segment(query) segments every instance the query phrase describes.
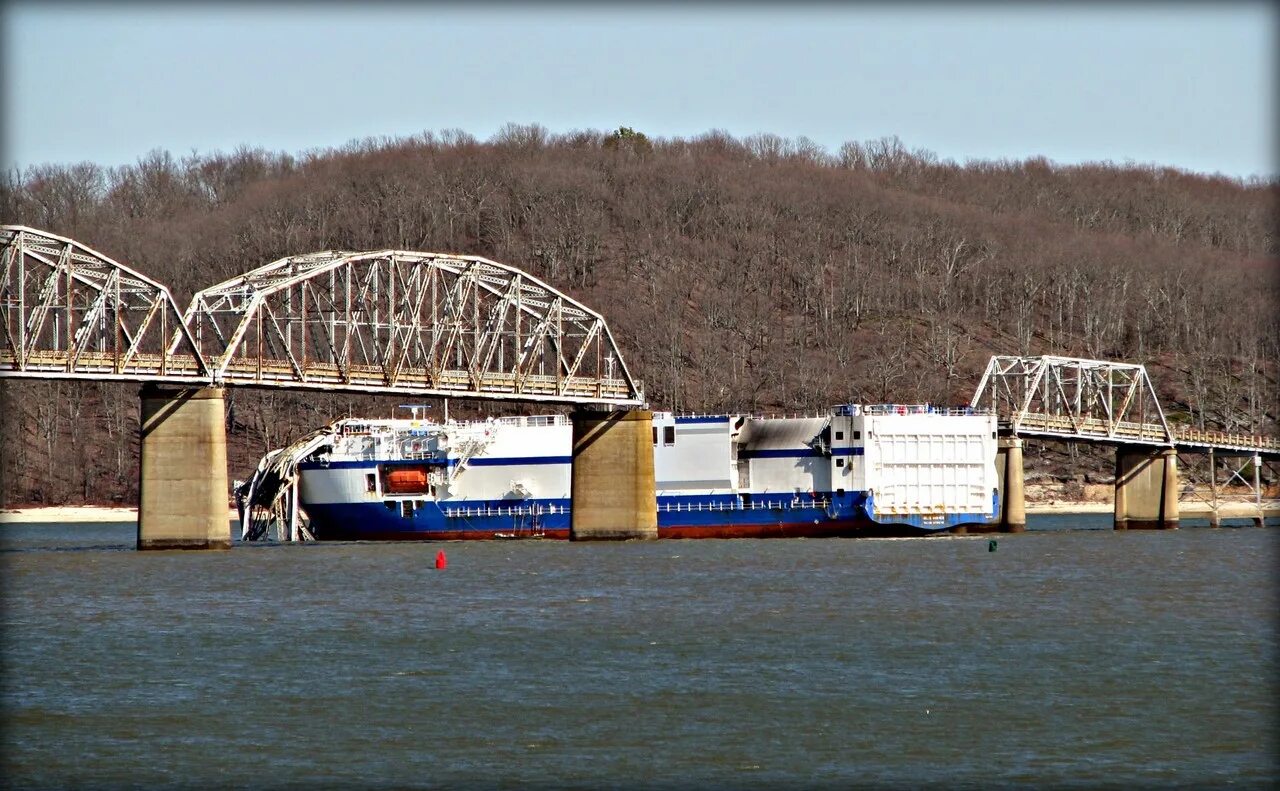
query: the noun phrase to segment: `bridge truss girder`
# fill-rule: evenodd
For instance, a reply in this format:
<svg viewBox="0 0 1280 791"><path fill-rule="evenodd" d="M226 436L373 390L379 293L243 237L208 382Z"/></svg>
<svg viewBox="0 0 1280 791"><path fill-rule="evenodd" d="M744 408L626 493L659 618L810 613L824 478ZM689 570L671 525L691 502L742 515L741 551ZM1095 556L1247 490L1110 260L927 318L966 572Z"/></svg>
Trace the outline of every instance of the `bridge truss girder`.
<svg viewBox="0 0 1280 791"><path fill-rule="evenodd" d="M95 378L100 380L206 382L210 373L183 324L181 315L167 287L71 239L21 225L4 225L0 227L0 304L5 314L0 336L0 376L35 378Z"/></svg>
<svg viewBox="0 0 1280 791"><path fill-rule="evenodd" d="M1207 448L1191 447L1178 449L1179 497L1181 502L1207 506L1215 516L1223 509L1237 508L1235 513L1228 513L1226 518L1255 518L1262 521L1267 507L1275 507L1275 492L1267 492L1268 481L1280 480L1280 457L1264 455L1256 451L1225 450L1211 446ZM1240 513L1239 506L1253 506L1255 511Z"/></svg>
<svg viewBox="0 0 1280 791"><path fill-rule="evenodd" d="M196 293L183 318L217 383L303 389L627 405L643 404L642 388L630 375L602 316L524 272L480 257L388 250L372 252L328 251L284 258Z"/></svg>
<svg viewBox="0 0 1280 791"><path fill-rule="evenodd" d="M992 356L970 405L991 407L1003 421L1007 421L1014 434L1024 433L1092 441L1112 441L1125 444L1170 445L1175 441L1144 365L1045 355L1041 356Z"/></svg>

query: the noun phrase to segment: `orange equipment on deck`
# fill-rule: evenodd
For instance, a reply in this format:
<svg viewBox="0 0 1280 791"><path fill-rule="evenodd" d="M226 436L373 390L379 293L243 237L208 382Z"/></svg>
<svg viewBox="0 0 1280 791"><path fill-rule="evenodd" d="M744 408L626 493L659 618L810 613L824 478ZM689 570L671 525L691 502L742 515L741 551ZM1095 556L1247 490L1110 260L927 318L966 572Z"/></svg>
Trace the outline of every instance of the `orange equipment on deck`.
<svg viewBox="0 0 1280 791"><path fill-rule="evenodd" d="M384 492L392 494L406 494L427 492L428 488L427 471L423 468L400 468L386 472L384 482Z"/></svg>

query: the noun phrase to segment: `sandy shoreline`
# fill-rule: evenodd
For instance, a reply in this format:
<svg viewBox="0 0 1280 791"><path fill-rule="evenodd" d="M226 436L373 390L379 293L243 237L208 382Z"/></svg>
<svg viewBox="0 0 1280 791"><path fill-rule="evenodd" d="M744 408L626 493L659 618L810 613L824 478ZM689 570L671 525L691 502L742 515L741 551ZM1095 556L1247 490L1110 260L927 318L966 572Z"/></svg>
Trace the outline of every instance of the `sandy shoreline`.
<svg viewBox="0 0 1280 791"><path fill-rule="evenodd" d="M137 507L81 506L50 506L0 510L0 524L43 523L128 523L137 521ZM228 510L228 520L238 520L238 513L233 509Z"/></svg>
<svg viewBox="0 0 1280 791"><path fill-rule="evenodd" d="M1052 501L1048 502L1025 502L1025 510L1027 514L1084 514L1111 513L1113 509L1113 504L1104 502L1069 501Z"/></svg>

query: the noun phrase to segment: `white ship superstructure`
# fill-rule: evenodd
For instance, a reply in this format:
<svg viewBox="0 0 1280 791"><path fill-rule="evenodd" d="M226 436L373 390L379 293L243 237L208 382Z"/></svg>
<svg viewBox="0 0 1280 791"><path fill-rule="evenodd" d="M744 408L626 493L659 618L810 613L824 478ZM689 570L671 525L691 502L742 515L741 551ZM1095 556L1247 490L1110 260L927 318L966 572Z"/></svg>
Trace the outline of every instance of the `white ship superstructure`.
<svg viewBox="0 0 1280 791"><path fill-rule="evenodd" d="M654 412L653 445L658 526L660 537L815 536L925 532L992 520L996 513L996 418L971 408L947 409L914 405L841 405L819 416L682 415ZM320 539L446 539L568 535L571 520L572 424L567 416L551 415L462 422L413 419L346 419L334 423L294 449L267 458L260 470L296 470L296 503L308 519L308 534Z"/></svg>

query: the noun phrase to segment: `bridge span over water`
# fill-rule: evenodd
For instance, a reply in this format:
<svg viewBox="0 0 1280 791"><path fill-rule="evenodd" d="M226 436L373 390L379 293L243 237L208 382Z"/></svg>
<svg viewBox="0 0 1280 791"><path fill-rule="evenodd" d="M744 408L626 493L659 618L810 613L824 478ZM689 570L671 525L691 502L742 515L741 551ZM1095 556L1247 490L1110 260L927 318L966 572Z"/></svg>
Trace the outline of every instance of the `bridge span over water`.
<svg viewBox="0 0 1280 791"><path fill-rule="evenodd" d="M1144 365L1045 355L1041 356L992 356L971 402L971 406L992 408L999 417L1002 429L1012 436L1039 436L1074 441L1110 444L1272 454L1280 455L1280 438L1243 433L1206 430L1169 422Z"/></svg>
<svg viewBox="0 0 1280 791"><path fill-rule="evenodd" d="M240 387L445 397L576 405L574 476L594 480L573 518L578 537L613 537L611 501L645 501L622 489L638 479L615 476L616 459L641 458L648 449L648 412L613 411L645 406L642 384L633 378L601 315L525 271L480 257L400 250L319 252L285 257L197 292L180 313L168 287L74 240L29 227L0 225L0 306L5 314L0 339L0 377L142 383L139 548L196 548L230 546L223 388ZM644 510L626 516L644 531ZM651 457L647 493L654 496Z"/></svg>
<svg viewBox="0 0 1280 791"><path fill-rule="evenodd" d="M645 407L642 384L632 377L602 316L518 268L474 256L396 250L326 251L284 257L197 292L182 312L166 286L74 240L21 225L0 225L0 306L5 314L0 342L0 378L142 382L140 546L150 525L174 534L156 546L183 546L185 501L201 500L209 535L224 533L227 491L222 391L227 386L522 401L615 409ZM1172 526L1177 524L1178 454L1207 453L1216 504L1216 457L1248 457L1229 480L1245 481L1242 471L1252 465L1254 493L1261 513L1260 466L1280 455L1280 438L1199 430L1169 422L1143 365L1052 356L992 358L971 403L996 410L1002 430L1003 526L1013 530L1023 525L1021 447L1024 436L1116 445L1116 526ZM575 419L575 482L579 471L577 429L580 420L585 447L601 459L644 457L649 435L647 420L613 419L582 411ZM620 437L619 453L609 454L608 435ZM592 509L575 502L574 519ZM599 480L618 477L600 469Z"/></svg>
<svg viewBox="0 0 1280 791"><path fill-rule="evenodd" d="M641 384L633 379L602 316L522 270L479 257L391 250L366 252L326 251L286 257L197 292L182 313L165 286L73 240L23 226L0 226L3 273L0 291L5 317L0 354L0 376L107 380L204 387L240 386L302 390L474 398L589 405L640 406L644 400Z"/></svg>
<svg viewBox="0 0 1280 791"><path fill-rule="evenodd" d="M1048 355L1044 356L995 356L990 359L970 406L991 408L997 414L1002 435L999 463L1005 486L1002 520L1006 525L1026 524L1020 509L1022 482L1022 442L1026 437L1114 446L1116 454L1115 483L1116 526L1171 527L1179 522L1179 501L1201 501L1208 509L1213 524L1227 507L1250 504L1249 517L1261 524L1264 512L1263 467L1280 461L1280 437L1207 430L1169 420L1144 365Z"/></svg>

